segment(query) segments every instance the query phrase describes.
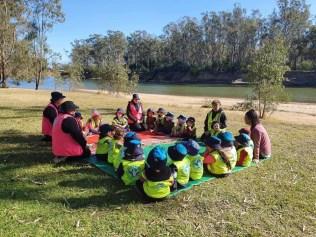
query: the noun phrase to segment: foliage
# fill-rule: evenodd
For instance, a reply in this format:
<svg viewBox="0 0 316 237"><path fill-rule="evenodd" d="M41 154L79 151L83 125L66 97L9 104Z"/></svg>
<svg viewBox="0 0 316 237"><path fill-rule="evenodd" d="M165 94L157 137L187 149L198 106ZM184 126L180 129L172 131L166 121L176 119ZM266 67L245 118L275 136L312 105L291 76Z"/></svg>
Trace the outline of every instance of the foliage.
<svg viewBox="0 0 316 237"><path fill-rule="evenodd" d="M286 97L283 84L284 76L285 72L289 69L286 65L286 61L288 52L288 48L284 45L284 40L280 38L275 39L267 39L263 44L263 45L257 52L252 63L248 67L249 72L247 77L253 88L253 92L255 97L258 101L258 107L261 118L265 117L265 113L274 109L278 102Z"/></svg>
<svg viewBox="0 0 316 237"><path fill-rule="evenodd" d="M104 66L105 67L99 68L98 75L103 84L102 89L106 89L109 93L118 94L121 92L126 93L132 93L135 89L137 85L138 80L138 76L136 74L132 74L130 80L129 78L128 69L123 65L115 63L109 63Z"/></svg>
<svg viewBox="0 0 316 237"><path fill-rule="evenodd" d="M61 8L61 0L25 0L28 12L29 25L30 31L27 38L32 42L32 46L31 50L33 55L33 59L35 68L34 78L35 76L35 89L37 90L44 73L48 72L49 67L48 66L49 57L53 56L51 51L47 43L47 35L48 31L52 29L55 24L64 22L64 14Z"/></svg>

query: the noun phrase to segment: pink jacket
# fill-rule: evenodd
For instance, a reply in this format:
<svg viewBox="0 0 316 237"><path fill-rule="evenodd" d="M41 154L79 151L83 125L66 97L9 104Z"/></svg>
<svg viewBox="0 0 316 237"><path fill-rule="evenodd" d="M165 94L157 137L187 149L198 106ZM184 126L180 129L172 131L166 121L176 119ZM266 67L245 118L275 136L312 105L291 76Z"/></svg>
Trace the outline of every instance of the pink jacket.
<svg viewBox="0 0 316 237"><path fill-rule="evenodd" d="M270 156L271 154L271 144L270 139L266 130L260 122L253 127L251 129L251 139L253 140L254 144L254 155L253 159L259 159L260 154L261 155L266 156Z"/></svg>

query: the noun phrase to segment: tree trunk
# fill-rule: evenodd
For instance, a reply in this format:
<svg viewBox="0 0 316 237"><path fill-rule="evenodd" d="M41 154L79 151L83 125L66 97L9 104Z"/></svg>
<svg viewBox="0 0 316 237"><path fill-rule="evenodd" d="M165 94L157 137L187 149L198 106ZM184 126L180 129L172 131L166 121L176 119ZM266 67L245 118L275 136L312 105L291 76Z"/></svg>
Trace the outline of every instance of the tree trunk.
<svg viewBox="0 0 316 237"><path fill-rule="evenodd" d="M1 65L0 77L1 87L3 88L7 88L6 82L5 67L3 62Z"/></svg>

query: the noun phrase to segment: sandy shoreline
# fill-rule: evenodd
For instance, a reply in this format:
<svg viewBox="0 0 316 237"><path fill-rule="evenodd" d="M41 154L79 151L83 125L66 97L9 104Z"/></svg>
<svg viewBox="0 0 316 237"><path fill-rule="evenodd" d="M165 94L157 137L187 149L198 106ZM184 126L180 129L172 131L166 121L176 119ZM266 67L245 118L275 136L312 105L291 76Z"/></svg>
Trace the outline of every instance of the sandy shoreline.
<svg viewBox="0 0 316 237"><path fill-rule="evenodd" d="M201 107L201 105L205 104L207 100L214 99L220 99L225 109L228 110L234 105L239 102L243 102L243 98L227 98L209 97L185 96L167 95L153 94L139 93L143 102L146 104L150 104L151 103L172 106L179 106L179 105L187 107ZM316 103L306 103L291 102L287 103L281 103L278 108L269 118L277 120L288 123L297 124L316 125ZM82 89L78 89L74 92L97 93L108 93L95 90ZM28 90L35 91L30 89L10 88L10 90ZM121 95L121 97L130 100L131 96L129 95Z"/></svg>

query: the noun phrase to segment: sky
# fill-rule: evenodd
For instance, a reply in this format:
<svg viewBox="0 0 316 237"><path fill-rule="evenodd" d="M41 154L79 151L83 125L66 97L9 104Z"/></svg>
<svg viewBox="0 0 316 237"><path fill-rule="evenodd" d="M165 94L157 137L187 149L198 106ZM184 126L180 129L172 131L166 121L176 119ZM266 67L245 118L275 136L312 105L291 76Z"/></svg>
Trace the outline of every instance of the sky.
<svg viewBox="0 0 316 237"><path fill-rule="evenodd" d="M251 10L258 9L265 16L269 15L276 6L276 0L62 0L62 4L65 15L65 23L55 25L48 35L48 43L53 50L61 54L63 63L69 62L68 54L71 52L71 42L77 39L84 39L93 34L105 34L109 30L118 30L123 32L127 35L137 30L145 30L150 33L157 35L161 34L164 26L170 22L178 20L184 16L187 16L200 18L201 13L208 11L228 11L232 10L235 3L239 3L250 14ZM316 0L306 0L307 3L311 5L310 9L312 15L316 16Z"/></svg>

